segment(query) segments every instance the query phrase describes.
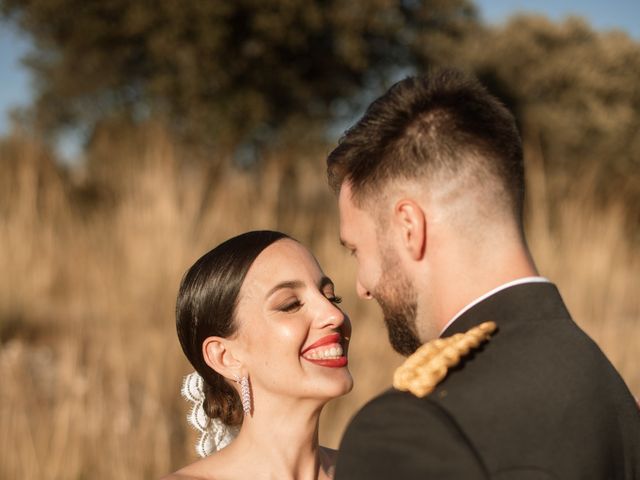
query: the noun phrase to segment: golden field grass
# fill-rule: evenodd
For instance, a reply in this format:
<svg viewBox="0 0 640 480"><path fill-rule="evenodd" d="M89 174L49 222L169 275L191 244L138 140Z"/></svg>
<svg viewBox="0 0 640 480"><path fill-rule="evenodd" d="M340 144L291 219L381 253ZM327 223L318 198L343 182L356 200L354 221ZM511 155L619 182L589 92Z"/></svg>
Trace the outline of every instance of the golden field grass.
<svg viewBox="0 0 640 480"><path fill-rule="evenodd" d="M210 173L188 162L161 132L151 129L134 137L94 147L114 163L111 194L98 207L86 207L87 198L68 186L82 181L64 179L35 141L13 137L0 153L0 479L154 479L194 459L193 443L195 436L185 423L187 406L178 393L182 376L190 371L175 336L173 310L178 284L185 269L204 252L229 236L248 230L264 228L284 230L309 245L334 281L354 324L350 366L357 385L352 393L327 405L322 417L321 436L325 444L336 447L348 417L370 397L390 384L391 373L400 360L389 348L377 306L358 301L354 294L354 263L338 244L336 202L325 183L323 152L307 152L302 159L291 153L268 159L259 174L221 167ZM638 397L640 393L640 371L637 347L640 343L640 253L625 224L630 209L639 208L615 199L601 205L592 200L589 177L577 177L561 203L549 204L545 190L547 180L533 149L529 150L528 234L541 273L558 284L577 322L594 337Z"/></svg>

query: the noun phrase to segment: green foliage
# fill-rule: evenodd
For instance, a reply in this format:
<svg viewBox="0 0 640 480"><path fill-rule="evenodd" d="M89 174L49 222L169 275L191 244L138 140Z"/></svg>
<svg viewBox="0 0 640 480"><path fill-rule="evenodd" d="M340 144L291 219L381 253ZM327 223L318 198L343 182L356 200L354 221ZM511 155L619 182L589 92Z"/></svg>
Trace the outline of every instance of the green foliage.
<svg viewBox="0 0 640 480"><path fill-rule="evenodd" d="M456 62L473 72L517 114L526 145L531 149L538 150L545 162L550 177L558 184L555 193L562 196L560 189L570 187L572 179L584 172L597 176L597 192L603 195L620 194L621 190L636 202L636 208L640 216L640 70L640 44L621 32L596 32L579 18L570 18L560 24L539 16L515 16L504 27L480 29L459 46Z"/></svg>
<svg viewBox="0 0 640 480"><path fill-rule="evenodd" d="M467 0L361 0L356 2L316 0L151 1L139 0L0 0L5 16L12 16L37 41L37 49L28 61L38 80L37 115L39 125L48 130L81 124L94 125L110 115L135 121L161 115L178 131L203 141L235 143L247 136L271 135L290 125L324 125L336 112L336 105L348 105L363 90L385 82L399 69L415 64L414 51L419 50L422 61L429 62L446 54L448 47L475 21L475 14Z"/></svg>
<svg viewBox="0 0 640 480"><path fill-rule="evenodd" d="M640 205L640 44L621 32L598 33L577 17L558 24L538 16L517 16L500 28L480 25L470 0L361 0L349 2L334 0L135 1L117 0L0 0L0 13L14 20L33 37L36 47L28 60L38 86L32 114L40 131L55 132L66 126L80 126L92 135L92 143L105 143L105 138L118 137L145 122L169 124L173 133L207 147L236 149L236 160L246 153L250 162L255 142L297 142L309 148L308 140L341 115L348 118L405 72L423 71L433 66L457 64L473 72L516 113L529 152L538 151L553 182L549 192L561 195L576 174L587 171L597 179L597 194L620 193ZM107 152L99 161L117 169L116 160Z"/></svg>

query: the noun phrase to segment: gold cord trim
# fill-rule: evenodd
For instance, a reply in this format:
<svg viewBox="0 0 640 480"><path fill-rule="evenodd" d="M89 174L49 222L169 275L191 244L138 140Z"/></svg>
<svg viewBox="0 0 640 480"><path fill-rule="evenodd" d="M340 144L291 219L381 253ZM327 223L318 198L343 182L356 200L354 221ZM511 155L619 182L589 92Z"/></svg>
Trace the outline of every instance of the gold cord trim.
<svg viewBox="0 0 640 480"><path fill-rule="evenodd" d="M497 328L496 322L488 321L476 326L465 333L459 333L447 338L438 338L423 345L402 364L394 373L393 385L397 390L408 391L420 398L430 393L436 386L447 375L448 369L458 364L464 356L487 340Z"/></svg>

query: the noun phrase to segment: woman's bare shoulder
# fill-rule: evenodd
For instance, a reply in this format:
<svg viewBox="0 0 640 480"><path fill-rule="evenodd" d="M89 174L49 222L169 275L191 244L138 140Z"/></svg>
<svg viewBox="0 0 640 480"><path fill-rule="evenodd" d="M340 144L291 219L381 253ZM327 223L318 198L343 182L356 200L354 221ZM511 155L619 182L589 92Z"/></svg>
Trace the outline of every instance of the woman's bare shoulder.
<svg viewBox="0 0 640 480"><path fill-rule="evenodd" d="M198 477L196 477L189 475L180 474L176 472L165 476L160 479L161 480L202 480Z"/></svg>
<svg viewBox="0 0 640 480"><path fill-rule="evenodd" d="M211 480L211 477L209 476L205 478L197 473L198 469L193 469L192 464L181 469L173 473L166 475L159 480Z"/></svg>
<svg viewBox="0 0 640 480"><path fill-rule="evenodd" d="M159 480L220 480L233 479L237 478L238 468L244 465L239 461L243 458L238 457L238 453L230 446L206 457L197 460L164 477Z"/></svg>

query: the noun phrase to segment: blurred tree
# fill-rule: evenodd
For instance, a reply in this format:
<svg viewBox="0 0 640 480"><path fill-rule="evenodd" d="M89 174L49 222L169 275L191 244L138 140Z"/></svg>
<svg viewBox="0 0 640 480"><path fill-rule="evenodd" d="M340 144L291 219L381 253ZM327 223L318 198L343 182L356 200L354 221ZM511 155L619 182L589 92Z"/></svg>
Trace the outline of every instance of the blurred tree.
<svg viewBox="0 0 640 480"><path fill-rule="evenodd" d="M636 202L640 202L640 67L640 44L621 32L596 32L579 18L571 18L562 23L556 23L540 16L516 16L503 27L479 29L458 51L457 61L472 71L516 112L526 142L533 142L544 158L549 175L558 185L551 191L561 196L561 188L571 187L571 179L582 173L595 174L597 191L605 196L623 190ZM640 218L640 204L636 203L636 217Z"/></svg>
<svg viewBox="0 0 640 480"><path fill-rule="evenodd" d="M34 112L38 126L48 131L81 124L91 129L109 116L135 122L154 116L165 118L177 132L201 142L236 144L244 139L267 137L292 125L305 128L326 124L327 120L350 109L359 92L385 84L398 71L415 64L416 51L423 63L436 62L449 54L449 47L457 42L476 20L476 12L468 0L361 0L357 1L317 0L151 1L143 0L0 0L2 15L15 20L35 41L36 49L27 60L38 84Z"/></svg>

